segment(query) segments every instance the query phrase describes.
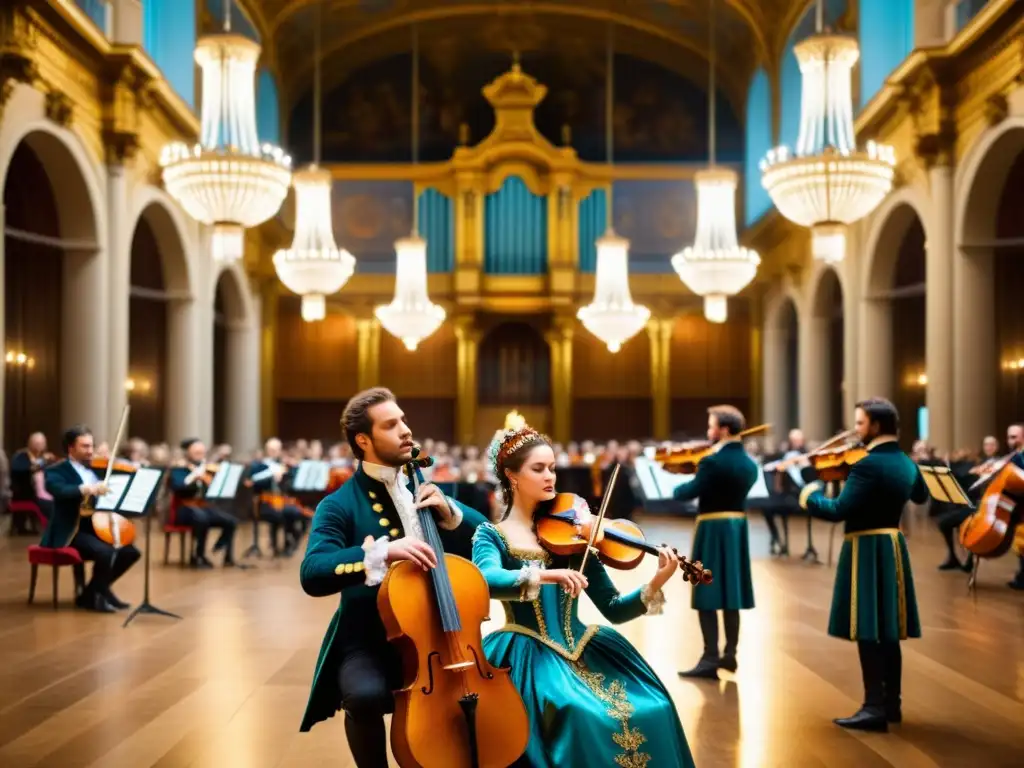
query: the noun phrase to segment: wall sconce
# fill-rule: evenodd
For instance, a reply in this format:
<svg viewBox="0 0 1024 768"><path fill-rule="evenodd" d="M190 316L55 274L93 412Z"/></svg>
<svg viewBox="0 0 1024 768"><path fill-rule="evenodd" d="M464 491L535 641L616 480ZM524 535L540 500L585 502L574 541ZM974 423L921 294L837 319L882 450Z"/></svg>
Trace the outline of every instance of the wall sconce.
<svg viewBox="0 0 1024 768"><path fill-rule="evenodd" d="M10 366L18 367L31 370L35 367L35 362L34 358L21 351L7 351L5 357L5 363Z"/></svg>
<svg viewBox="0 0 1024 768"><path fill-rule="evenodd" d="M125 390L130 393L142 394L146 394L150 393L152 386L151 382L147 379L141 378L143 379L128 378L125 382Z"/></svg>
<svg viewBox="0 0 1024 768"><path fill-rule="evenodd" d="M922 388L927 386L928 380L927 374L922 372L910 374L907 376L905 382L908 387L913 388Z"/></svg>
<svg viewBox="0 0 1024 768"><path fill-rule="evenodd" d="M1024 371L1024 358L1018 358L1020 359L1008 360L1003 361L1002 365L1002 369L1006 371Z"/></svg>

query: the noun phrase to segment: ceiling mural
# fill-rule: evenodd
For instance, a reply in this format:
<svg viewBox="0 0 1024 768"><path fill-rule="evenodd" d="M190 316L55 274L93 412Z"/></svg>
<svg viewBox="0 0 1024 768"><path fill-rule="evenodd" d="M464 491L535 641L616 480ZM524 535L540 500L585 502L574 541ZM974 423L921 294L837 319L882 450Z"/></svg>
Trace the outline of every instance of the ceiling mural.
<svg viewBox="0 0 1024 768"><path fill-rule="evenodd" d="M703 162L707 156L707 92L693 82L642 59L619 54L615 64L614 147L615 162ZM322 150L324 162L405 162L411 160L411 54L405 53L369 65L326 93L323 100ZM493 111L480 89L510 68L508 55L484 52L451 57L426 50L420 68L420 160L441 161L449 159L462 137L473 145L487 136L494 124ZM537 128L555 145L571 144L585 161L606 162L606 65L603 52L573 48L560 52L523 55L522 68L549 89L535 116ZM718 106L718 158L724 162L742 162L743 134L733 106L722 96ZM288 145L297 162L311 161L312 97L309 93L295 107L289 120Z"/></svg>

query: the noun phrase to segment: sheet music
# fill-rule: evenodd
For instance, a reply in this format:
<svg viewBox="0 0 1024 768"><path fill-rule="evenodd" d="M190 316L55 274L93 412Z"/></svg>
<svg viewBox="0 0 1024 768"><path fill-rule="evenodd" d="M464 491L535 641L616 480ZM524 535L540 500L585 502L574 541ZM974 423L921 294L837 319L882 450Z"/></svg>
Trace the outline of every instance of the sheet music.
<svg viewBox="0 0 1024 768"><path fill-rule="evenodd" d="M120 510L127 513L143 514L157 487L163 475L162 470L147 467L138 469L131 477L131 482L125 495L119 506Z"/></svg>
<svg viewBox="0 0 1024 768"><path fill-rule="evenodd" d="M211 499L232 499L236 496L239 483L245 468L241 464L222 462L214 476L205 497Z"/></svg>
<svg viewBox="0 0 1024 768"><path fill-rule="evenodd" d="M296 491L321 491L326 489L329 480L330 466L327 461L305 460L298 464L293 487Z"/></svg>
<svg viewBox="0 0 1024 768"><path fill-rule="evenodd" d="M693 479L694 475L681 475L668 472L658 463L643 456L639 456L634 459L635 473L640 483L643 494L649 500L661 500L672 499L675 488ZM748 494L748 498L766 498L769 494L763 471L759 468L758 478Z"/></svg>
<svg viewBox="0 0 1024 768"><path fill-rule="evenodd" d="M113 511L117 509L122 498L132 478L132 474L112 474L107 484L109 491L104 496L97 498L95 509L99 511Z"/></svg>

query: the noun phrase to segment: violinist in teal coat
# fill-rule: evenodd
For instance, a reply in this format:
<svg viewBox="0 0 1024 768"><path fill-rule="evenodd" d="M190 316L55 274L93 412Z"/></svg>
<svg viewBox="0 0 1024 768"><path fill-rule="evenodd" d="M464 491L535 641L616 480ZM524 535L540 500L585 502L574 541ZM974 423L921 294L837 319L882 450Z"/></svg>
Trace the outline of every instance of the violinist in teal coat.
<svg viewBox="0 0 1024 768"><path fill-rule="evenodd" d="M678 673L683 677L716 679L718 669L736 672L740 611L754 608L754 601L749 548L749 532L746 512L748 495L758 476L758 467L748 455L738 436L746 426L742 412L732 406L724 405L709 408L707 437L715 445L714 452L699 463L694 479L677 487L673 495L676 500L698 499L699 513L697 517L691 560L701 562L713 573L713 583L692 591L692 605L698 612L704 643L704 653L695 668ZM726 640L723 655L719 656L717 611L722 611Z"/></svg>
<svg viewBox="0 0 1024 768"><path fill-rule="evenodd" d="M841 493L836 498L827 498L820 483L810 483L801 494L800 505L816 517L845 524L845 539L838 560L828 631L834 637L857 642L865 691L863 707L854 716L833 720L837 725L856 730L886 731L889 723L901 723L901 640L922 636L908 548L899 526L906 502L924 503L930 495L917 465L898 447L898 411L890 401L877 397L856 404L854 429L867 448L867 456L853 464Z"/></svg>
<svg viewBox="0 0 1024 768"><path fill-rule="evenodd" d="M310 698L300 729L307 732L316 724L344 709L346 734L358 768L387 768L386 735L383 717L393 709L392 691L402 686L401 659L388 641L377 607L377 592L390 563L407 559L428 568L436 565L435 553L424 541L416 510L429 507L435 512L446 552L470 558L474 531L486 519L479 513L443 495L435 485L421 485L415 499L401 469L412 459L412 434L392 393L381 387L357 394L347 404L342 420L346 436L360 465L350 480L318 504L300 571L301 585L313 597L340 595L340 604L327 630L316 665Z"/></svg>

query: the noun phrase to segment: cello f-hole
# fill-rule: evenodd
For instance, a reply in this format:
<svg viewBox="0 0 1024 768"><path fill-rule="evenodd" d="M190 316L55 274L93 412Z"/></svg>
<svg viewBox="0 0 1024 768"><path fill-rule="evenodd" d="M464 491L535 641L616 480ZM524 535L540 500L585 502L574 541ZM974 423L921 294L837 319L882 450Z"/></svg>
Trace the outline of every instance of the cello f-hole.
<svg viewBox="0 0 1024 768"><path fill-rule="evenodd" d="M428 676L428 686L422 686L421 689L425 695L430 695L434 689L434 681L433 660L435 656L440 660L440 655L437 651L433 651L427 656Z"/></svg>
<svg viewBox="0 0 1024 768"><path fill-rule="evenodd" d="M478 656L475 649L472 645L466 645L467 649L472 653L475 665L480 676L484 679L494 679L494 674L490 672L485 672L482 667Z"/></svg>

